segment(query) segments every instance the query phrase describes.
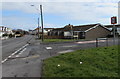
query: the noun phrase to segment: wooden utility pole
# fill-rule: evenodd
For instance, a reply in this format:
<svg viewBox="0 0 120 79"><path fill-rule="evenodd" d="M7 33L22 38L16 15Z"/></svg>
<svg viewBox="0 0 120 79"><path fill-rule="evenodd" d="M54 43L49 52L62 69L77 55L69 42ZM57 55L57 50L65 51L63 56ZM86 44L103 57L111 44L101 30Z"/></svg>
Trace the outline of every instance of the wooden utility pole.
<svg viewBox="0 0 120 79"><path fill-rule="evenodd" d="M40 5L40 9L41 17L41 21L42 33L42 43L44 40L44 33L43 20L42 9L42 5Z"/></svg>

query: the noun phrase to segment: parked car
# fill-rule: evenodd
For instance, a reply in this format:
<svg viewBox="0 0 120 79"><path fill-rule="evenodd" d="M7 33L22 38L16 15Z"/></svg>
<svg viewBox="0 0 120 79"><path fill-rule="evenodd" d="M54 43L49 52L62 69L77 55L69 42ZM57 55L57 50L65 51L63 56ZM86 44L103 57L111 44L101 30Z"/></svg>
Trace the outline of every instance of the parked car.
<svg viewBox="0 0 120 79"><path fill-rule="evenodd" d="M22 37L23 36L18 30L15 34L15 37Z"/></svg>

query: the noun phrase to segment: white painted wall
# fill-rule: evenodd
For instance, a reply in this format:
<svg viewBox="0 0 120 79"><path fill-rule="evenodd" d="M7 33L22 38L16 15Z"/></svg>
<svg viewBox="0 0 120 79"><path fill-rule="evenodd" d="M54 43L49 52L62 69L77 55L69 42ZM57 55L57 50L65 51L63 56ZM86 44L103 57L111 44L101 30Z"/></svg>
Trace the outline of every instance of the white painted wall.
<svg viewBox="0 0 120 79"><path fill-rule="evenodd" d="M72 36L71 32L64 32L64 36Z"/></svg>
<svg viewBox="0 0 120 79"><path fill-rule="evenodd" d="M2 32L0 32L0 36L1 38L4 33Z"/></svg>

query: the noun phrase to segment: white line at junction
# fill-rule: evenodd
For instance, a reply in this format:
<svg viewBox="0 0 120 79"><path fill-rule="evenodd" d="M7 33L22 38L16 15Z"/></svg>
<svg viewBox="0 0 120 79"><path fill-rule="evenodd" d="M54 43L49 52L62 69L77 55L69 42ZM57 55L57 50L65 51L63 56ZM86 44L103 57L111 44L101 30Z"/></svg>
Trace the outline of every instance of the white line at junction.
<svg viewBox="0 0 120 79"><path fill-rule="evenodd" d="M28 48L24 48L17 56L16 54L16 57L20 57L18 56L20 55Z"/></svg>
<svg viewBox="0 0 120 79"><path fill-rule="evenodd" d="M0 62L3 64L5 62L14 55L18 53L20 50L21 52L20 53L24 52L26 49L25 47L29 45L30 44L27 44L21 47L21 48L17 50L5 59L2 61ZM23 50L22 51L22 49L23 49Z"/></svg>
<svg viewBox="0 0 120 79"><path fill-rule="evenodd" d="M75 42L80 44L91 43L95 43L97 41L95 40L91 41L87 41ZM99 40L99 42L105 42L105 40Z"/></svg>
<svg viewBox="0 0 120 79"><path fill-rule="evenodd" d="M53 48L51 47L46 47L46 49L50 50L51 49Z"/></svg>

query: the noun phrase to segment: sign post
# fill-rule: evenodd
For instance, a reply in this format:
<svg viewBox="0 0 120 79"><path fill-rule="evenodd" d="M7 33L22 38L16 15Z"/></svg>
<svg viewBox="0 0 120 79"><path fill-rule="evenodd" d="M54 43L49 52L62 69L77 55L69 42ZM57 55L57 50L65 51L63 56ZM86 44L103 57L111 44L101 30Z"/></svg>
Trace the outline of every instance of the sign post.
<svg viewBox="0 0 120 79"><path fill-rule="evenodd" d="M118 17L115 16L111 17L111 24L113 24L113 30L114 42L114 46L115 44L115 25L117 22L117 18Z"/></svg>

